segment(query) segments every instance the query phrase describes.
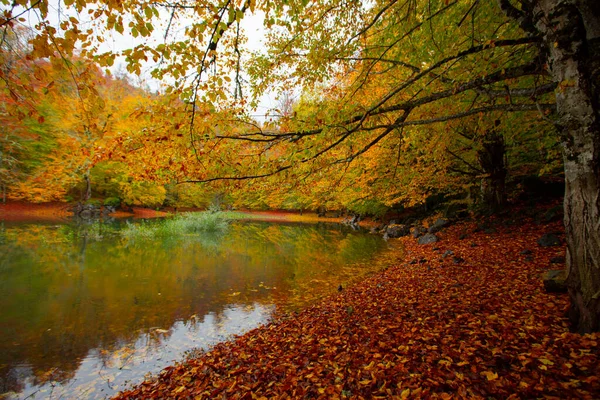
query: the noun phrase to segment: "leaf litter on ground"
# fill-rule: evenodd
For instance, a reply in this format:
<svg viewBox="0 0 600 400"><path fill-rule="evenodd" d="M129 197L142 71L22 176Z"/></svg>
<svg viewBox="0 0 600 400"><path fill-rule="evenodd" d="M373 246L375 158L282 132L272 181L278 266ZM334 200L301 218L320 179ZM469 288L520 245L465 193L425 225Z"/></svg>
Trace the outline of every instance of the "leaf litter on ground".
<svg viewBox="0 0 600 400"><path fill-rule="evenodd" d="M569 301L567 294L549 294L544 291L540 273L557 267L549 262L553 257L564 256L564 247L541 248L535 241L544 233L563 231L561 221L538 225L529 219L517 225L497 223L493 231L478 230L475 223L459 223L439 233L440 242L421 246L411 237L399 239L405 247L405 257L392 263L388 268L327 298L321 302L300 312L281 316L272 322L164 370L158 375L118 395L119 399L146 398L225 398L229 399L292 398L365 398L497 398L501 399L564 398L600 399L599 334L581 335L570 333L565 315ZM455 257L442 257L450 249Z"/></svg>

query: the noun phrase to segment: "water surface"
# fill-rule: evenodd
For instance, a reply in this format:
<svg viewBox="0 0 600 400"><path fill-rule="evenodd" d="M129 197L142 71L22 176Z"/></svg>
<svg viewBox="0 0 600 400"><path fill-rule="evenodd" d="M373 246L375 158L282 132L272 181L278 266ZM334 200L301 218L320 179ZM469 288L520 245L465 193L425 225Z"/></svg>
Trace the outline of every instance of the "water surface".
<svg viewBox="0 0 600 400"><path fill-rule="evenodd" d="M146 373L156 373L194 348L206 349L218 342L267 322L274 312L298 309L335 290L339 285L373 271L372 259L389 247L380 237L350 230L337 225L313 224L280 224L260 222L233 223L226 233L154 239L125 239L117 233L124 223L83 225L69 224L10 224L0 222L0 376L0 392L10 398L103 398L123 389L127 384L141 381Z"/></svg>

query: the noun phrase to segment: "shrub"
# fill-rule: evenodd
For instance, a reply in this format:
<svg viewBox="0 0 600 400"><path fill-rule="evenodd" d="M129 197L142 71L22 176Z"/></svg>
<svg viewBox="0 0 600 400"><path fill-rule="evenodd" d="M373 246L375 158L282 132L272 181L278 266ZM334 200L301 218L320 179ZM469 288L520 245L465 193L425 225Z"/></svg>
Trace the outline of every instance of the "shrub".
<svg viewBox="0 0 600 400"><path fill-rule="evenodd" d="M89 205L99 208L101 205L102 204L100 200L96 199L89 199L90 200L86 201L86 204Z"/></svg>
<svg viewBox="0 0 600 400"><path fill-rule="evenodd" d="M116 197L108 197L110 198L106 198L103 203L104 206L112 207L116 208L120 206L121 202L120 198Z"/></svg>

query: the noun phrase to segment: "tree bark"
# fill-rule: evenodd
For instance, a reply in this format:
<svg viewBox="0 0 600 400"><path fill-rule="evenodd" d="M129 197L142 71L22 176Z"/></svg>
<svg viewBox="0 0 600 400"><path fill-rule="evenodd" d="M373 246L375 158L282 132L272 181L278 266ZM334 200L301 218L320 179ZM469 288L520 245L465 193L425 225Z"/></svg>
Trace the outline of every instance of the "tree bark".
<svg viewBox="0 0 600 400"><path fill-rule="evenodd" d="M505 182L507 174L506 165L506 148L504 138L500 133L494 130L489 130L485 136L481 138L481 148L477 153L477 157L479 164L485 175L481 182L481 194L484 204L493 211L499 211L505 206L506 200Z"/></svg>
<svg viewBox="0 0 600 400"><path fill-rule="evenodd" d="M599 96L600 90L600 2L596 0L539 0L537 4L539 12L535 26L545 39L547 64L550 74L558 85L556 96L558 116L557 126L562 135L564 155L566 188L564 204L567 251L568 289L572 301L570 316L576 331L586 333L600 330L600 117Z"/></svg>
<svg viewBox="0 0 600 400"><path fill-rule="evenodd" d="M85 176L85 183L86 185L84 202L85 201L87 202L91 197L91 188L90 171L88 170Z"/></svg>

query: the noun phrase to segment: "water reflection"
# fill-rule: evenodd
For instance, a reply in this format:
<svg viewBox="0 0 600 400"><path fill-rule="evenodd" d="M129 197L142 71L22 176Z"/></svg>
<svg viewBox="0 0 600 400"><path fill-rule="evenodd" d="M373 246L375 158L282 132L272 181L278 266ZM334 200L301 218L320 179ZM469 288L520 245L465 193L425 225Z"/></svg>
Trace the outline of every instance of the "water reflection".
<svg viewBox="0 0 600 400"><path fill-rule="evenodd" d="M0 230L0 331L0 390L21 397L47 397L100 398L122 389L127 381L138 381L148 372L156 372L194 347L206 348L232 334L242 333L266 321L276 308L292 309L303 306L352 277L369 272L371 258L387 246L380 238L346 230L338 226L316 225L288 225L264 223L234 223L225 235L201 235L155 240L127 240L114 233L121 228L119 224L102 226L44 225L39 224L2 226Z"/></svg>

